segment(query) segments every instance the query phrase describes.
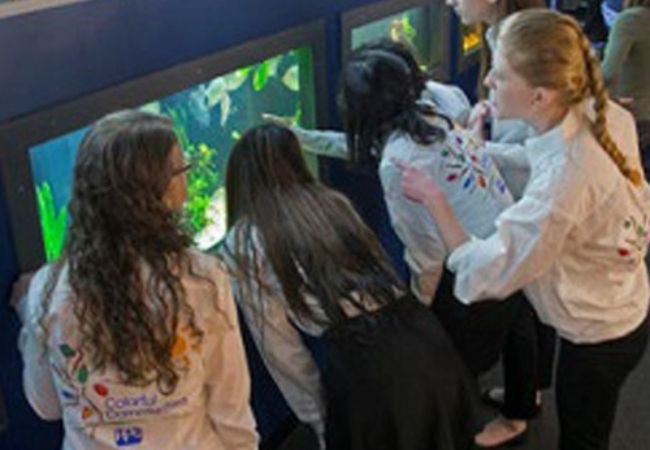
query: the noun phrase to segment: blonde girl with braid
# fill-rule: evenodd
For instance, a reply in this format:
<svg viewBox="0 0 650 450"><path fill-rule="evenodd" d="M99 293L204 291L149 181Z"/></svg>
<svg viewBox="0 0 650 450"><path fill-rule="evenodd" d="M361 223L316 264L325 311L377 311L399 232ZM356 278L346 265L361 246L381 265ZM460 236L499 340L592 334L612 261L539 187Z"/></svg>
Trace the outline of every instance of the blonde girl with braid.
<svg viewBox="0 0 650 450"><path fill-rule="evenodd" d="M450 252L446 265L455 275L455 297L468 304L487 298L504 297L522 287L543 322L555 327L560 337L558 365L556 371L556 398L560 429L560 450L608 449L620 388L643 355L648 337L648 307L650 292L645 257L650 236L650 188L642 175L634 120L629 112L609 100L587 39L574 19L550 10L530 10L507 17L499 33L493 66L485 81L494 93L492 108L499 118L523 118L537 131L518 150L531 166L531 176L521 199L501 213L496 222L496 232L485 239L468 235L454 215L441 188L430 177L402 163L402 188L407 197L424 205L435 220Z"/></svg>

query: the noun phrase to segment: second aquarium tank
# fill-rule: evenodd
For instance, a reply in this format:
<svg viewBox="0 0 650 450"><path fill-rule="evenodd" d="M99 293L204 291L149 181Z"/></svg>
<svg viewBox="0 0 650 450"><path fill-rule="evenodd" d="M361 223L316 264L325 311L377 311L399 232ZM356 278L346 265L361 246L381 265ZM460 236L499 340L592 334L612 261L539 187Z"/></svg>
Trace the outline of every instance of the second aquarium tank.
<svg viewBox="0 0 650 450"><path fill-rule="evenodd" d="M288 117L306 127L315 126L313 55L310 47L300 47L224 74L141 106L142 109L166 115L173 119L180 143L192 168L188 175L188 199L185 212L187 224L199 249L209 249L222 239L226 230L226 214L224 184L227 159L233 144L245 130L261 121L261 113L266 112ZM50 261L56 259L62 251L68 222L67 207L71 195L73 166L78 146L88 128L82 128L54 138L30 148L30 159L46 258ZM307 159L312 171L317 171L315 158Z"/></svg>
<svg viewBox="0 0 650 450"><path fill-rule="evenodd" d="M365 43L387 38L407 44L412 49L420 63L426 70L432 70L443 63L443 42L433 34L443 29L442 24L442 13L441 9L445 5L441 2L432 2L426 6L416 6L371 22L352 28L351 33L351 49L356 48Z"/></svg>

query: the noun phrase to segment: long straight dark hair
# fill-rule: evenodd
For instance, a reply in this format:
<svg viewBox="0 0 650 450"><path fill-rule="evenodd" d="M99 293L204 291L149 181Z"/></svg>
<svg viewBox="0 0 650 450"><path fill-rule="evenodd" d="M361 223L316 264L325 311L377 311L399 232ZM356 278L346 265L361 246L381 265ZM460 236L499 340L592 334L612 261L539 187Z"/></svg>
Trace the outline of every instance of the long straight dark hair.
<svg viewBox="0 0 650 450"><path fill-rule="evenodd" d="M429 122L424 116L437 116L435 110L430 106L418 102L425 87L426 77L412 53L404 44L387 40L381 40L361 47L352 53L342 72L338 98L339 109L344 125L352 165L362 169L375 168L381 158L381 154L388 138L394 132L404 133L420 144L426 145L445 138L445 130Z"/></svg>
<svg viewBox="0 0 650 450"><path fill-rule="evenodd" d="M229 159L226 176L228 227L234 234L234 244L226 247L226 251L236 262L236 274L250 290L255 282L260 284L262 292L274 290L260 274L260 268L268 261L281 286L282 293L296 315L318 322L339 323L346 318L339 301L346 299L363 311L385 304L393 300L401 284L373 233L362 221L345 197L316 181L306 167L298 141L290 130L273 125L263 125L247 131L235 145ZM309 294L317 300L326 317L316 317L305 302L305 294Z"/></svg>

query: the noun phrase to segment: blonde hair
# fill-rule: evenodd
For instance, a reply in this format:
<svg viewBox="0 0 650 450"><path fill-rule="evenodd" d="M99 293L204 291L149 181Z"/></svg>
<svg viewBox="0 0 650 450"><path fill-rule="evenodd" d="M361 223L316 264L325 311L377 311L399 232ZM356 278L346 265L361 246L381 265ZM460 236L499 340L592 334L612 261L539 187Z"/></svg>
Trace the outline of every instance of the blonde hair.
<svg viewBox="0 0 650 450"><path fill-rule="evenodd" d="M577 22L572 17L547 9L535 9L516 13L505 19L500 30L498 44L512 68L531 85L553 89L559 92L559 96L568 108L590 97L594 98L595 119L591 125L591 130L600 145L615 163L623 175L636 185L640 185L642 180L640 172L630 167L626 158L613 140L607 128L606 110L609 98L603 82L599 67L599 62L591 51L590 44Z"/></svg>
<svg viewBox="0 0 650 450"><path fill-rule="evenodd" d="M486 33L489 27L484 21L479 28L482 41L481 41L479 76L477 86L477 92L480 99L486 99L488 95L488 89L483 82L490 69L491 64L492 52L487 42ZM499 22L494 26L498 27L500 22L506 17L516 12L533 8L543 8L547 6L545 0L498 0L495 6Z"/></svg>

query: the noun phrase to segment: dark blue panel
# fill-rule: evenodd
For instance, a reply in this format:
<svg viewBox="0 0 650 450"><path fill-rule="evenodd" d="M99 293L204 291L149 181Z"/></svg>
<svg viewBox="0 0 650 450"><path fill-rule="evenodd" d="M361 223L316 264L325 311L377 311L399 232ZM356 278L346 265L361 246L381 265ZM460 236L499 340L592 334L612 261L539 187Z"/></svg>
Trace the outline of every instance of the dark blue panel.
<svg viewBox="0 0 650 450"><path fill-rule="evenodd" d="M371 0L142 0L92 0L66 6L0 20L0 122L36 111L165 68L229 47L318 19L326 19L328 62L327 84L330 97L328 108L333 125L337 124L334 98L340 66L340 36L339 13L357 7L376 2ZM2 198L0 198L0 368L0 387L8 405L10 425L8 432L0 435L0 450L46 450L60 448L60 426L40 422L30 410L22 395L20 358L16 350L17 319L6 306L9 289L17 274L14 252L10 245L8 221ZM349 174L340 163L332 163L333 183L350 195L363 216L374 229L404 275L405 271L401 256L402 249L388 222L380 187L375 176L361 177ZM268 435L287 412L286 406L278 397L257 357L251 359L253 375L260 384L254 391L254 401L264 435Z"/></svg>
<svg viewBox="0 0 650 450"><path fill-rule="evenodd" d="M211 52L321 18L336 20L337 12L372 2L368 0L276 0L272 1L254 0L221 1L207 0L131 0L127 1L94 0L0 20L0 42L13 44L0 46L0 91L4 94L0 106L0 121L40 109L129 79L184 62Z"/></svg>

